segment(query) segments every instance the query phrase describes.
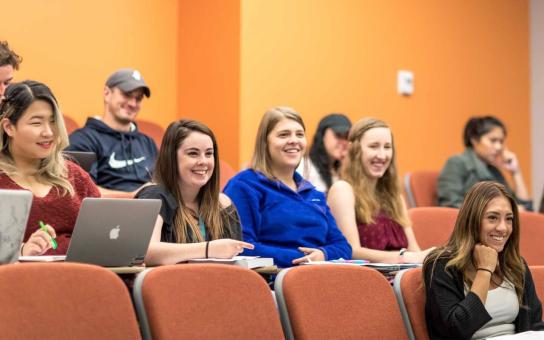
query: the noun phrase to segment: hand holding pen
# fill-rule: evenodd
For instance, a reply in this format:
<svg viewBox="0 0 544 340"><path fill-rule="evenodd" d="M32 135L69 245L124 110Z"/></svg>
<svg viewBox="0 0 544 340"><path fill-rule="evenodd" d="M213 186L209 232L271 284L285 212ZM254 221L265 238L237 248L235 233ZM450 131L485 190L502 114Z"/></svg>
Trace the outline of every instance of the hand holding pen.
<svg viewBox="0 0 544 340"><path fill-rule="evenodd" d="M49 225L47 225L40 221L40 228L30 236L28 240L23 245L21 249L21 255L30 256L41 255L51 248L56 249L57 247L56 237L56 233L54 229Z"/></svg>

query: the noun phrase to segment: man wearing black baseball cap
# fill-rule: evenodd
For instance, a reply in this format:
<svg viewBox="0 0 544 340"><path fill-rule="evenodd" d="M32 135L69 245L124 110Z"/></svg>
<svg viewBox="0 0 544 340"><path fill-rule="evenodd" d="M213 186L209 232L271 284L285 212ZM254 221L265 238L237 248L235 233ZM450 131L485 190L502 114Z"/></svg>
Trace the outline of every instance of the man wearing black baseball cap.
<svg viewBox="0 0 544 340"><path fill-rule="evenodd" d="M107 79L104 89L104 112L102 118L88 118L84 127L73 132L70 136L70 145L66 150L73 151L87 151L94 152L97 156L97 162L91 169L90 173L101 191L102 195L117 195L123 192L133 193L150 180L157 154L157 147L152 139L138 131L135 120L141 108L141 104L144 97L150 97L150 90L139 71L134 69L124 68L116 71Z"/></svg>

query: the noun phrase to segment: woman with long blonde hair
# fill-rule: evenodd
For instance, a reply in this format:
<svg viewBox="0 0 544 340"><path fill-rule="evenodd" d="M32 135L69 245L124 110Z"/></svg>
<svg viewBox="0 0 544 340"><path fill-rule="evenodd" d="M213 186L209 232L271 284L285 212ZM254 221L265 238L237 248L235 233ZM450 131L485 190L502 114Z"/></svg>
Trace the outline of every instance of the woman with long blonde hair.
<svg viewBox="0 0 544 340"><path fill-rule="evenodd" d="M219 175L219 157L218 148L214 134L206 125L193 120L180 120L170 124L165 133L156 164L154 176L154 185L146 186L137 193L137 198L150 198L161 199L162 205L155 227L145 261L149 265L173 264L195 258L230 258L253 246L240 240L242 236L240 223L236 208L228 197L220 192Z"/></svg>
<svg viewBox="0 0 544 340"><path fill-rule="evenodd" d="M380 120L369 118L357 122L350 131L348 139L349 143L347 159L341 173L341 180L332 185L328 195L328 203L335 218L340 228L352 246L353 252L353 258L368 260L372 262L397 263L401 262L414 263L421 263L429 250L421 251L417 243L407 215L407 210L402 195L397 175L393 137L390 129L386 123Z"/></svg>
<svg viewBox="0 0 544 340"><path fill-rule="evenodd" d="M351 248L339 230L326 204L325 196L295 171L305 155L307 144L304 124L300 115L290 107L274 107L266 112L261 120L257 134L251 167L232 178L226 186L225 191L236 205L240 214L243 228L244 239L254 245L256 249L246 251L247 254L273 258L278 267L289 267L303 262L329 260L341 258L347 259L351 258Z"/></svg>
<svg viewBox="0 0 544 340"><path fill-rule="evenodd" d="M0 189L30 190L34 196L21 251L21 255L65 254L69 243L82 200L86 197L100 197L99 192L87 173L74 163L63 158L62 150L69 144L63 118L54 95L45 84L29 80L10 85L6 91L4 100L0 103ZM46 223L47 233L40 228L40 222ZM54 243L51 237L55 238L58 248L52 249Z"/></svg>
<svg viewBox="0 0 544 340"><path fill-rule="evenodd" d="M466 195L459 212L452 235L446 245L431 252L424 262L423 269L426 292L425 313L430 339L481 339L521 332L536 328L542 320L542 305L536 293L530 270L520 254L519 244L520 236L520 226L517 202L513 194L502 185L496 182L486 181L475 184Z"/></svg>

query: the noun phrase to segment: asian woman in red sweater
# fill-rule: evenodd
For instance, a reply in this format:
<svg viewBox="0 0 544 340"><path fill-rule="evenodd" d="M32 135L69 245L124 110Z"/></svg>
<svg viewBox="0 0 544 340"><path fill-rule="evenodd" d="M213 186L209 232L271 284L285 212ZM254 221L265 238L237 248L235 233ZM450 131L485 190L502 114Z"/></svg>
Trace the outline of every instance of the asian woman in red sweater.
<svg viewBox="0 0 544 340"><path fill-rule="evenodd" d="M77 165L63 158L62 150L69 144L63 118L56 100L50 89L44 84L31 80L10 85L5 93L5 97L0 104L0 189L10 189L27 190L33 192L33 200L21 251L21 255L62 254L66 253L73 228L83 198L100 196L99 192L89 175ZM47 233L40 229L40 221L46 225ZM52 249L52 237L56 239L57 249Z"/></svg>

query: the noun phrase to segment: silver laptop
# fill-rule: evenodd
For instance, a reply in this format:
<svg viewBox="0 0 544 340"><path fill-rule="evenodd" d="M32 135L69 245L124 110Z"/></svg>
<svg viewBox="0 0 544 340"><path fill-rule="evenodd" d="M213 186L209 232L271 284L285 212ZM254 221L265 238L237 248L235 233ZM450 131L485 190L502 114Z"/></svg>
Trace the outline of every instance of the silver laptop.
<svg viewBox="0 0 544 340"><path fill-rule="evenodd" d="M0 264L16 262L19 256L21 244L23 239L32 202L32 192L24 190L0 190Z"/></svg>
<svg viewBox="0 0 544 340"><path fill-rule="evenodd" d="M74 229L65 260L71 262L89 263L107 267L117 267L138 265L143 263L146 254L161 205L161 199L124 199L102 198L84 198Z"/></svg>

